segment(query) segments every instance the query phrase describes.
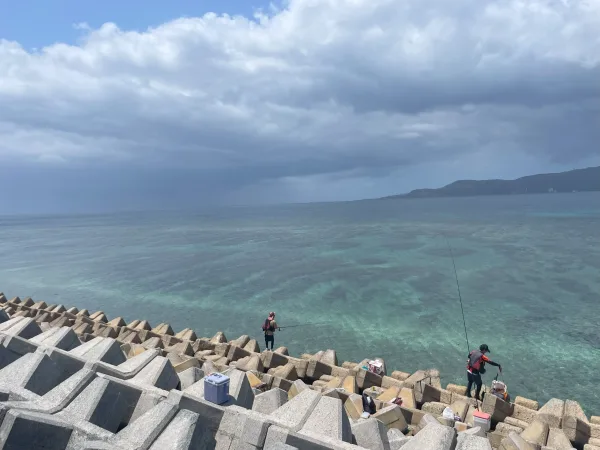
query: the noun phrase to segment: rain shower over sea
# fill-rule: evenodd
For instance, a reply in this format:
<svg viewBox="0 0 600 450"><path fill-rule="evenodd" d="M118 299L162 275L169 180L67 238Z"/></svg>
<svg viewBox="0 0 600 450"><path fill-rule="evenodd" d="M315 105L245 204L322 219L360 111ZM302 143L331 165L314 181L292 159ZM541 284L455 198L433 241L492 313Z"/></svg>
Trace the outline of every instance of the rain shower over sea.
<svg viewBox="0 0 600 450"><path fill-rule="evenodd" d="M275 345L286 345L294 355L335 347L340 361L380 356L394 369L408 372L428 368L439 368L444 382L466 384L465 365L467 349L452 262L444 234L453 248L471 346L488 343L492 359L502 364L510 393L544 401L552 397L578 399L589 413L600 413L600 395L597 388L600 360L600 193L581 193L413 200L385 200L322 204L224 208L195 212L163 212L76 216L0 216L0 288L6 295L105 311L109 316L171 323L174 328L192 327L199 335L211 336L220 329L231 339L245 333L262 340L261 324L269 311L276 311L279 325L304 323L327 324L292 328L277 333ZM491 366L484 378L489 383L496 373Z"/></svg>

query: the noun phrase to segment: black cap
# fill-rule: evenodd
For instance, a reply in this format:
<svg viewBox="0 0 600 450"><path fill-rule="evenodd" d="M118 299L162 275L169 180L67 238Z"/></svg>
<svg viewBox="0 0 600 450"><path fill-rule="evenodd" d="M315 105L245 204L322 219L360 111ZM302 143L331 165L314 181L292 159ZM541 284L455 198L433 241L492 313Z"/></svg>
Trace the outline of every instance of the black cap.
<svg viewBox="0 0 600 450"><path fill-rule="evenodd" d="M483 345L480 345L479 349L481 350L479 351L486 352L490 352L489 348L487 344L482 344Z"/></svg>

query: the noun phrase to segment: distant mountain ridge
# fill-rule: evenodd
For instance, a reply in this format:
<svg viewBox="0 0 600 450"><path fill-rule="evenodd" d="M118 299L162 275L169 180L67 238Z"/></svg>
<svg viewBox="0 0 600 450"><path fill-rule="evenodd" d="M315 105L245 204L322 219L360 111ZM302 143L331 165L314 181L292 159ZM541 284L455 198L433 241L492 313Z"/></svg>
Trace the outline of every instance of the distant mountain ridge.
<svg viewBox="0 0 600 450"><path fill-rule="evenodd" d="M543 193L585 191L600 191L600 166L555 173L541 174L527 176L512 180L493 179L489 180L458 180L441 188L433 189L418 189L405 194L383 197L384 199L405 198L463 197L468 196L509 195Z"/></svg>

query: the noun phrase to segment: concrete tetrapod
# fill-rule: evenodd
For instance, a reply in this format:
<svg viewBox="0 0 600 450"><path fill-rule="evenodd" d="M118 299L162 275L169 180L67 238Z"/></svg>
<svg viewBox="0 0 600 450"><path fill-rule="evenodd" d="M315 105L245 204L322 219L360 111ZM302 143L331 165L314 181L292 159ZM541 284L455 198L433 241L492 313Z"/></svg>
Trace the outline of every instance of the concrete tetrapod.
<svg viewBox="0 0 600 450"><path fill-rule="evenodd" d="M511 431L507 437L502 440L500 445L499 450L537 450L536 446L528 442L516 433Z"/></svg>
<svg viewBox="0 0 600 450"><path fill-rule="evenodd" d="M74 424L76 428L76 440L104 440L128 424L133 414L142 392L128 385L107 378L97 377L62 411L53 416L59 419Z"/></svg>
<svg viewBox="0 0 600 450"><path fill-rule="evenodd" d="M492 450L490 442L487 438L479 436L472 434L462 433L458 433L456 450Z"/></svg>
<svg viewBox="0 0 600 450"><path fill-rule="evenodd" d="M95 337L95 338L70 351L72 355L80 357L89 361L102 361L114 365L118 365L126 361L126 358L121 349L119 342L111 338Z"/></svg>
<svg viewBox="0 0 600 450"><path fill-rule="evenodd" d="M564 415L562 421L562 428L568 439L579 446L583 446L589 441L591 434L591 426L586 416L579 403L571 400L566 400L564 410Z"/></svg>
<svg viewBox="0 0 600 450"><path fill-rule="evenodd" d="M180 384L181 391L192 385L198 381L204 378L205 375L203 370L197 367L191 367L177 374L179 378Z"/></svg>
<svg viewBox="0 0 600 450"><path fill-rule="evenodd" d="M73 374L68 367L63 366L54 361L47 355L43 353L28 353L17 360L0 371L0 386L4 386L11 390L11 400L33 400L45 394L57 385L63 382ZM37 394L33 397L30 393Z"/></svg>
<svg viewBox="0 0 600 450"><path fill-rule="evenodd" d="M63 327L59 328L51 328L41 334L36 336L29 341L39 345L58 348L62 350L69 351L81 345L81 344L75 332L69 327Z"/></svg>
<svg viewBox="0 0 600 450"><path fill-rule="evenodd" d="M91 382L95 375L93 371L86 369L82 369L66 380L42 396L37 399L33 399L29 401L23 401L5 402L4 405L9 408L16 408L50 414L56 413L64 408Z"/></svg>
<svg viewBox="0 0 600 450"><path fill-rule="evenodd" d="M274 388L256 396L253 403L252 410L264 414L268 415L272 413L288 401L288 394L284 391L278 388Z"/></svg>
<svg viewBox="0 0 600 450"><path fill-rule="evenodd" d="M547 423L543 422L540 420L535 420L522 432L520 436L524 439L530 443L540 447L546 445L547 440L549 431L549 427Z"/></svg>
<svg viewBox="0 0 600 450"><path fill-rule="evenodd" d="M547 424L551 427L556 428L561 428L565 405L565 401L555 398L553 398L540 408L536 418Z"/></svg>
<svg viewBox="0 0 600 450"><path fill-rule="evenodd" d="M370 418L365 420L361 420L351 425L352 432L355 441L357 445L371 450L389 450L391 449L385 425L380 421L374 418Z"/></svg>
<svg viewBox="0 0 600 450"><path fill-rule="evenodd" d="M452 428L437 424L431 423L426 426L421 431L402 447L402 450L450 450L454 448L456 444L456 431Z"/></svg>
<svg viewBox="0 0 600 450"><path fill-rule="evenodd" d="M212 449L216 447L216 441L213 433L204 427L199 414L184 409L179 411L175 417L151 446L149 450L162 450L166 449L179 450L197 450Z"/></svg>
<svg viewBox="0 0 600 450"><path fill-rule="evenodd" d="M319 402L321 397L319 393L312 390L305 390L295 397L274 411L270 415L276 422L293 431L299 431L304 425L310 415Z"/></svg>
<svg viewBox="0 0 600 450"><path fill-rule="evenodd" d="M7 449L29 449L62 450L66 448L71 438L73 430L72 426L50 415L13 409L7 412L0 429L0 448Z"/></svg>
<svg viewBox="0 0 600 450"><path fill-rule="evenodd" d="M146 367L151 361L159 355L160 350L156 349L150 349L139 354L116 366L108 363L102 362L96 363L97 372L107 374L120 379L130 379L140 373L142 369Z"/></svg>
<svg viewBox="0 0 600 450"><path fill-rule="evenodd" d="M157 356L136 375L131 379L131 383L135 384L143 388L155 388L167 390L175 389L180 383L179 378L168 358Z"/></svg>
<svg viewBox="0 0 600 450"><path fill-rule="evenodd" d="M546 445L551 448L557 450L571 450L572 446L570 441L562 430L555 428L550 428Z"/></svg>
<svg viewBox="0 0 600 450"><path fill-rule="evenodd" d="M341 400L329 397L321 397L321 398L307 419L300 432L310 434L319 435L346 442L352 442L352 434L349 420Z"/></svg>

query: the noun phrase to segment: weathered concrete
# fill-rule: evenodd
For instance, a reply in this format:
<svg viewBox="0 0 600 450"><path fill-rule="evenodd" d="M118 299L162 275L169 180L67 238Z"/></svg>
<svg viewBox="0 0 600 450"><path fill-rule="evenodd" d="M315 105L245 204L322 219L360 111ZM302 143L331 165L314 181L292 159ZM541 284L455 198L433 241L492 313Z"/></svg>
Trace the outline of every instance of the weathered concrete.
<svg viewBox="0 0 600 450"><path fill-rule="evenodd" d="M17 408L42 413L53 414L63 409L91 382L95 375L93 371L88 369L82 369L58 385L38 399L34 399L27 401L5 402L5 406L12 408Z"/></svg>
<svg viewBox="0 0 600 450"><path fill-rule="evenodd" d="M35 398L21 390L29 391L40 396L45 394L58 384L60 384L73 374L69 367L62 366L45 353L28 353L17 360L0 371L0 385L8 389L12 392L11 399L30 399Z"/></svg>
<svg viewBox="0 0 600 450"><path fill-rule="evenodd" d="M535 445L540 446L546 445L547 440L549 431L549 427L547 423L545 423L538 419L533 422L521 433L521 437L530 443Z"/></svg>
<svg viewBox="0 0 600 450"><path fill-rule="evenodd" d="M255 339L251 339L244 347L244 349L252 353L260 353L260 347L257 340Z"/></svg>
<svg viewBox="0 0 600 450"><path fill-rule="evenodd" d="M142 346L149 349L152 348L164 348L164 345L162 341L159 337L152 337L144 341L143 341L140 337L140 333L136 334L140 340L142 340Z"/></svg>
<svg viewBox="0 0 600 450"><path fill-rule="evenodd" d="M467 392L467 387L462 385L450 384L449 383L445 389L451 392L454 392L462 396L466 396Z"/></svg>
<svg viewBox="0 0 600 450"><path fill-rule="evenodd" d="M472 434L463 433L459 433L457 439L457 443L456 450L492 450L490 442L487 438L479 436Z"/></svg>
<svg viewBox="0 0 600 450"><path fill-rule="evenodd" d="M565 401L555 398L550 400L539 409L537 416L537 418L543 422L547 423L551 427L556 428L560 428L562 424L562 420L565 406Z"/></svg>
<svg viewBox="0 0 600 450"><path fill-rule="evenodd" d="M357 394L350 394L346 401L344 403L344 407L348 416L351 420L356 421L360 418L363 412L362 396Z"/></svg>
<svg viewBox="0 0 600 450"><path fill-rule="evenodd" d="M454 402L450 405L450 407L456 416L457 415L458 415L464 423L466 417L469 406L470 405L461 400Z"/></svg>
<svg viewBox="0 0 600 450"><path fill-rule="evenodd" d="M191 329L190 328L186 328L175 334L175 337L180 339L183 341L195 341L197 340L197 336L195 332Z"/></svg>
<svg viewBox="0 0 600 450"><path fill-rule="evenodd" d="M515 432L511 432L509 435L502 440L500 445L499 450L537 450L536 446L529 443Z"/></svg>
<svg viewBox="0 0 600 450"><path fill-rule="evenodd" d="M179 373L178 372L178 376L180 381L180 386L181 390L183 390L200 380L205 376L203 370L198 367L191 367Z"/></svg>
<svg viewBox="0 0 600 450"><path fill-rule="evenodd" d="M373 386L381 386L382 382L382 377L376 374L362 368L360 368L356 375L356 380L357 384L360 389L367 389Z"/></svg>
<svg viewBox="0 0 600 450"><path fill-rule="evenodd" d="M246 376L245 372L234 369L230 369L224 373L230 377L230 387L229 394L235 401L235 405L242 407L246 409L251 409L254 401L254 393Z"/></svg>
<svg viewBox="0 0 600 450"><path fill-rule="evenodd" d="M238 364L236 366L237 370L264 372L264 367L260 355L254 353L254 355L238 360Z"/></svg>
<svg viewBox="0 0 600 450"><path fill-rule="evenodd" d="M267 351L263 351L263 353L261 353L261 357L263 364L265 368L269 369L285 365L290 362L288 357L284 355L274 352Z"/></svg>
<svg viewBox="0 0 600 450"><path fill-rule="evenodd" d="M210 340L213 344L224 343L228 342L227 341L227 339L224 333L222 332L217 332Z"/></svg>
<svg viewBox="0 0 600 450"><path fill-rule="evenodd" d="M70 327L62 327L60 328L51 328L29 340L30 342L45 346L58 348L67 351L69 351L81 345L76 333Z"/></svg>
<svg viewBox="0 0 600 450"><path fill-rule="evenodd" d="M150 361L142 370L131 379L131 383L139 386L143 388L150 388L154 387L165 390L175 389L179 385L180 381L178 375L168 358L157 356Z"/></svg>
<svg viewBox="0 0 600 450"><path fill-rule="evenodd" d="M530 423L517 419L513 417L507 417L504 422L505 423L523 429L523 430L528 427Z"/></svg>
<svg viewBox="0 0 600 450"><path fill-rule="evenodd" d="M347 442L352 442L352 434L349 421L341 400L329 397L322 397L313 410L300 431L303 433L315 434Z"/></svg>
<svg viewBox="0 0 600 450"><path fill-rule="evenodd" d="M253 405L252 410L260 413L268 415L272 413L283 405L288 402L288 396L286 392L280 389L275 388L255 396Z"/></svg>
<svg viewBox="0 0 600 450"><path fill-rule="evenodd" d="M30 339L42 333L42 331L33 318L17 317L0 324L0 332L10 335L20 337L24 339Z"/></svg>
<svg viewBox="0 0 600 450"><path fill-rule="evenodd" d="M185 409L178 412L175 417L152 445L149 450L157 450L172 449L176 450L201 449L208 449L216 447L216 442L212 433L202 426L200 415L191 411Z"/></svg>
<svg viewBox="0 0 600 450"><path fill-rule="evenodd" d="M394 386L387 389L381 394L377 396L377 400L386 403L386 402L390 402L399 396L400 390L400 388Z"/></svg>
<svg viewBox="0 0 600 450"><path fill-rule="evenodd" d="M103 311L97 311L89 316L91 320L98 322L102 322L106 323L107 321L107 317L104 313Z"/></svg>
<svg viewBox="0 0 600 450"><path fill-rule="evenodd" d="M70 440L73 429L70 425L52 416L40 413L31 412L12 409L7 412L0 428L0 447L4 449L29 449L62 450L66 448Z"/></svg>
<svg viewBox="0 0 600 450"><path fill-rule="evenodd" d="M91 317L61 305L52 305L46 310L30 305L6 303L0 312L0 414L16 409L48 415L71 426L70 450L89 448L99 449L160 448L156 443L181 442L181 446L256 450L266 443L271 430L284 439L274 445L313 449L349 449L351 437L339 437L344 422L376 434L379 439L365 439L365 445L384 449L383 428L390 450L411 445L418 447L419 436L429 427L447 428L439 424L453 425L461 431L457 444L458 449L526 448L566 450L570 438L577 448L600 445L600 419L588 420L577 402L554 400L539 409L536 401L517 397L513 406L489 395L484 407L491 410L497 430L489 434L489 441L473 435L478 429L468 429L477 402L464 398L465 386L451 385L443 390L437 370L418 371L411 375L399 372L379 377L363 369L366 359L359 363L348 362L338 368L334 351L323 351L297 358L289 357L287 349L257 354L258 343L245 336L228 343L222 332L211 338L198 338L193 330L185 329L175 335L149 332L149 324L136 320L127 325L119 317L108 322L101 311ZM205 371L220 371L231 376L230 401L223 405L213 405L203 401L202 375ZM379 411L367 420L362 418L361 388L368 387L367 394L373 396ZM439 416L447 404L464 419L464 423L424 415L427 410ZM285 415L277 412L303 396L308 405L298 404ZM75 321L70 328L53 328L50 324ZM115 336L118 341L90 336L90 331L102 335ZM152 426L137 422L145 417L158 421ZM403 398L402 407L387 403L397 397ZM244 428L253 436L250 443L241 433ZM126 429L135 439L124 439ZM159 419L161 408L170 412ZM413 437L403 435L401 431L418 434ZM513 431L523 432L521 436L510 436ZM127 407L121 401L123 395L128 398ZM313 403L307 395L317 395ZM228 419L221 425L226 410ZM549 431L550 424L560 426ZM272 385L275 389L261 394ZM175 377L165 376L173 370ZM237 424L229 430L226 424ZM288 396L293 400L283 404Z"/></svg>
<svg viewBox="0 0 600 450"><path fill-rule="evenodd" d="M290 381L294 381L298 379L298 375L295 368L295 364L289 363L287 364L276 368L270 369L268 373L275 377L283 378Z"/></svg>
<svg viewBox="0 0 600 450"><path fill-rule="evenodd" d="M591 428L590 423L587 418L579 403L572 400L565 400L562 423L562 429L570 441L580 446L582 446L587 443L591 435Z"/></svg>
<svg viewBox="0 0 600 450"><path fill-rule="evenodd" d="M531 409L535 411L539 410L539 404L537 401L525 398L525 397L520 396L516 396L513 402L517 405L523 406L527 408Z"/></svg>
<svg viewBox="0 0 600 450"><path fill-rule="evenodd" d="M402 446L402 450L424 450L428 449L443 450L452 450L456 444L456 434L455 429L432 423L423 428L415 437Z"/></svg>
<svg viewBox="0 0 600 450"><path fill-rule="evenodd" d="M408 426L405 418L401 408L397 405L394 404L384 407L371 416L381 421L385 424L387 428L396 428L403 432L407 430Z"/></svg>
<svg viewBox="0 0 600 450"><path fill-rule="evenodd" d="M537 417L537 412L529 408L519 405L512 405L513 412L511 415L513 418L529 423L533 422ZM493 396L486 396L486 401L488 397L495 397ZM484 404L484 411L487 412L485 408L485 401Z"/></svg>
<svg viewBox="0 0 600 450"><path fill-rule="evenodd" d="M324 363L327 364L336 366L338 365L338 361L336 351L332 349L327 349L321 356L319 360Z"/></svg>
<svg viewBox="0 0 600 450"><path fill-rule="evenodd" d="M356 423L351 424L351 428L356 444L361 447L372 450L389 450L391 449L385 425L377 419L370 418Z"/></svg>
<svg viewBox="0 0 600 450"><path fill-rule="evenodd" d="M303 381L299 380L295 380L292 384L290 388L287 392L288 398L290 400L301 393L309 388Z"/></svg>
<svg viewBox="0 0 600 450"><path fill-rule="evenodd" d="M87 428L86 423L110 432L115 433L123 425L128 423L142 392L127 385L105 378L98 378L93 380L65 409L54 415L59 419L67 421L83 428Z"/></svg>
<svg viewBox="0 0 600 450"><path fill-rule="evenodd" d="M515 406L493 395L486 395L483 403L482 408L483 412L491 415L492 424L494 424L503 421L507 417L512 415L515 410ZM531 422L532 420L527 421Z"/></svg>
<svg viewBox="0 0 600 450"><path fill-rule="evenodd" d="M306 421L321 398L320 394L312 390L305 390L283 405L270 414L271 417L283 426L294 431L299 431L304 425Z"/></svg>
<svg viewBox="0 0 600 450"><path fill-rule="evenodd" d="M550 428L546 444L548 448L549 447L555 450L571 450L572 446L570 441L562 430L555 428Z"/></svg>
<svg viewBox="0 0 600 450"><path fill-rule="evenodd" d="M448 405L438 402L428 402L423 404L421 410L424 412L437 416L441 415L444 410L447 406Z"/></svg>
<svg viewBox="0 0 600 450"><path fill-rule="evenodd" d="M159 335L168 335L173 336L174 332L170 325L167 323L161 323L151 330L154 334L155 333Z"/></svg>
<svg viewBox="0 0 600 450"><path fill-rule="evenodd" d="M110 338L97 337L70 351L72 355L91 361L100 361L115 365L121 364L126 361L126 357L120 348L119 342Z"/></svg>
<svg viewBox="0 0 600 450"><path fill-rule="evenodd" d="M169 352L173 352L181 355L185 355L193 357L195 353L191 344L189 341L183 341L185 342L178 343L172 346L167 349Z"/></svg>

